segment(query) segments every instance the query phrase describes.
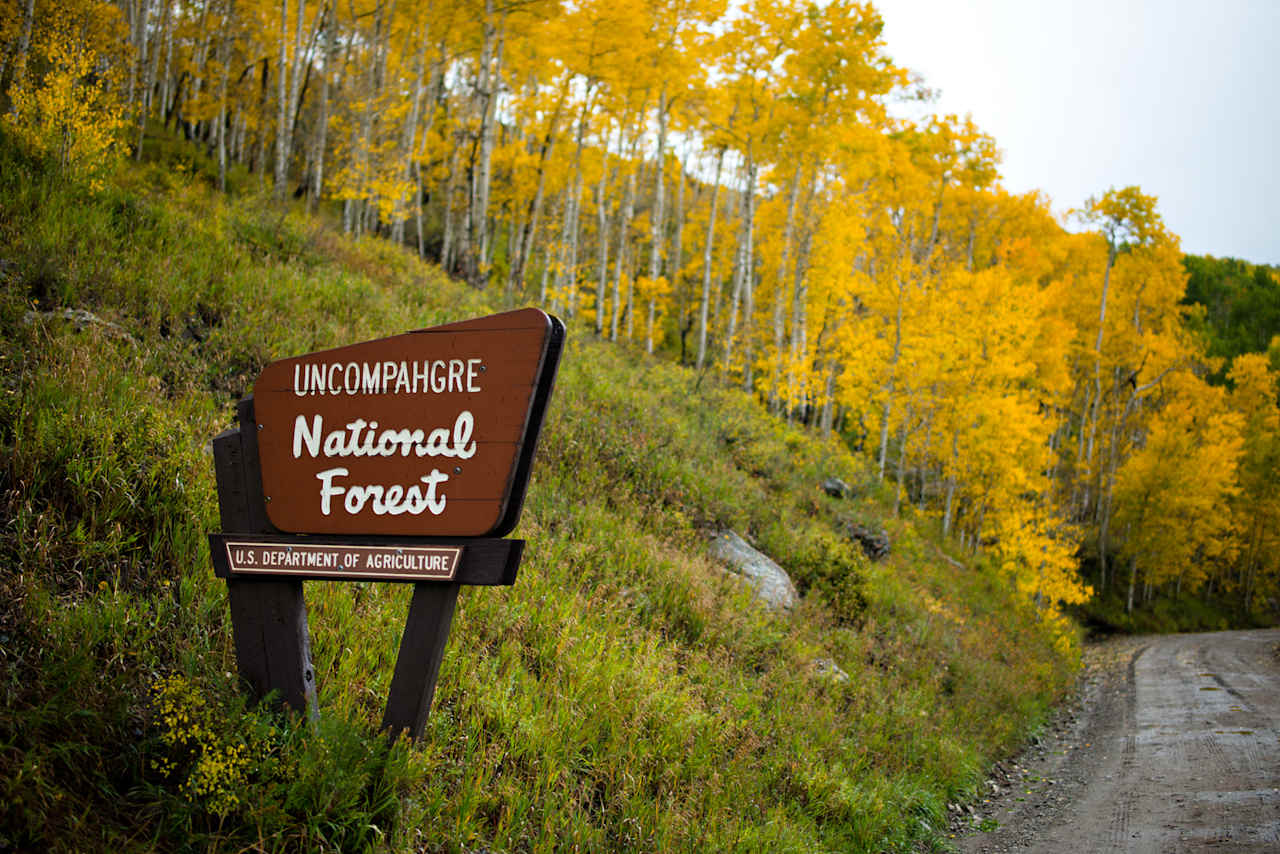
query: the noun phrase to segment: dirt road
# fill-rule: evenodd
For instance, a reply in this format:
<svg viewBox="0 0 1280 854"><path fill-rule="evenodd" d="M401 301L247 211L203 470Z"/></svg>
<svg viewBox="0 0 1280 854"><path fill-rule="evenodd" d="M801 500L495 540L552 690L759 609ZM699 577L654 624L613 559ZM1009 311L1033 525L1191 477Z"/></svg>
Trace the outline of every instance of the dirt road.
<svg viewBox="0 0 1280 854"><path fill-rule="evenodd" d="M955 839L962 852L1144 852L1280 852L1280 630L1130 638L1092 649L1085 684L1079 698L1024 755L998 768L985 802L969 807L953 807Z"/></svg>

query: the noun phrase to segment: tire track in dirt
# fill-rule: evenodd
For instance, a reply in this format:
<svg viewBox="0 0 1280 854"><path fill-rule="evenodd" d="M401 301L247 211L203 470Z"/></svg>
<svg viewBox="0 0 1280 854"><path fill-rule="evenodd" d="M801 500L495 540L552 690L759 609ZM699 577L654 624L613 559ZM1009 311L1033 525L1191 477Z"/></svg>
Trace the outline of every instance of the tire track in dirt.
<svg viewBox="0 0 1280 854"><path fill-rule="evenodd" d="M1089 649L1083 686L1074 701L1065 706L1044 735L1017 759L998 765L988 787L991 796L980 803L952 809L959 850L972 853L1125 851L1158 854L1215 851L1280 852L1280 630L1122 639Z"/></svg>

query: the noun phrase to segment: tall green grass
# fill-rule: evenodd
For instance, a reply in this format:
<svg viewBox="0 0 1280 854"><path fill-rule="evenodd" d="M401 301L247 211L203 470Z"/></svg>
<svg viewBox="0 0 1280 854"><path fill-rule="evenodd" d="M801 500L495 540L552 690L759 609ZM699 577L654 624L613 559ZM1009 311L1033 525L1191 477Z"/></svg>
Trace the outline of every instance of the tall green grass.
<svg viewBox="0 0 1280 854"><path fill-rule="evenodd" d="M946 801L973 789L987 763L1019 741L1071 679L1072 656L984 564L958 567L929 535L931 519L888 519L865 464L841 447L770 419L743 393L696 381L689 371L602 343L573 325L519 531L530 544L514 588L463 590L425 738L389 745L376 733L408 602L404 586L307 582L307 595L322 714L318 727L245 705L236 678L224 589L213 576L202 534L218 526L209 444L263 365L274 359L504 308L378 239L347 240L317 221L247 194L224 199L209 191L197 153L178 171L158 163L131 169L97 195L64 182L0 137L0 382L0 680L0 849L355 851L881 851L942 844ZM707 556L708 536L735 528L789 569L805 597L793 616L772 616ZM841 533L849 520L887 526L895 544L889 560L873 565ZM831 473L859 486L862 497L838 502L817 487ZM84 308L103 320L81 329L48 311ZM832 658L851 678L836 682L814 664Z"/></svg>

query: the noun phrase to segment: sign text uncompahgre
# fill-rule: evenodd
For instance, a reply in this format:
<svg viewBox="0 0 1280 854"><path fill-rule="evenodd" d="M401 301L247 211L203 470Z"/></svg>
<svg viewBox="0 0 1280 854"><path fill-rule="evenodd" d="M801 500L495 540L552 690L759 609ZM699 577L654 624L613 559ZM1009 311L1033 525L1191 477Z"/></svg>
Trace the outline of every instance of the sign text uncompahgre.
<svg viewBox="0 0 1280 854"><path fill-rule="evenodd" d="M445 359L365 361L336 361L325 363L296 363L293 372L293 393L301 398L311 395L436 394L451 392L481 392L479 378L484 369L481 358Z"/></svg>

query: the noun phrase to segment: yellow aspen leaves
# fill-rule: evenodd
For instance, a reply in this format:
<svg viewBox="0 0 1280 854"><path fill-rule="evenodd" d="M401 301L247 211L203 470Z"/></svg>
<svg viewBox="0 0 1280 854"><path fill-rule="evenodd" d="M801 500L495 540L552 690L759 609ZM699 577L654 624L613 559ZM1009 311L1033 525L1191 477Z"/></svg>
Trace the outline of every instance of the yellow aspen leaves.
<svg viewBox="0 0 1280 854"><path fill-rule="evenodd" d="M28 55L18 57L13 82L8 92L12 109L3 118L3 125L37 153L52 159L66 172L87 179L91 186L100 185L102 175L107 171L124 122L119 92L120 75L114 51L123 27L119 11L109 4L71 0L42 18L32 32Z"/></svg>
<svg viewBox="0 0 1280 854"><path fill-rule="evenodd" d="M183 135L254 175L260 186L330 204L348 232L383 235L435 260L505 304L540 303L599 336L669 357L752 393L779 418L840 437L870 458L896 513L923 512L960 548L982 556L1051 615L1094 592L1133 599L1154 589L1228 591L1250 607L1279 589L1276 384L1280 356L1245 355L1227 369L1229 390L1207 384L1204 345L1188 330L1182 250L1151 195L1132 185L1086 199L1067 230L1040 193L1012 194L1001 185L998 143L967 117L891 118L889 99L915 94L917 81L895 64L874 5L850 1L753 0L732 6L722 0L431 0L427 3L221 0L110 5L92 0L0 1L0 80L8 81L6 131L90 181L109 165L124 123Z"/></svg>

